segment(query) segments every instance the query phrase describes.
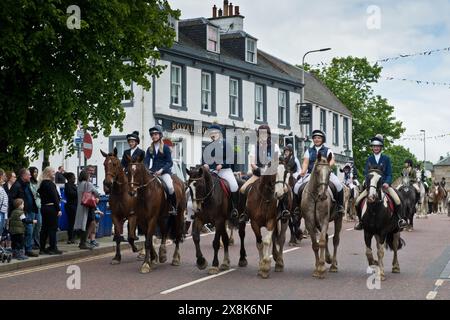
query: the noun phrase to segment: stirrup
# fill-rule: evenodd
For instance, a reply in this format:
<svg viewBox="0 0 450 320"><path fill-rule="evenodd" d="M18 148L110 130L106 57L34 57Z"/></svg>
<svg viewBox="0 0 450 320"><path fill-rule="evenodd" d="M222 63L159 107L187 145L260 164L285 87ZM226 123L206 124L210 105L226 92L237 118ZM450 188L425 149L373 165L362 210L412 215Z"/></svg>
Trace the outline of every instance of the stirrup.
<svg viewBox="0 0 450 320"><path fill-rule="evenodd" d="M289 211L285 209L280 213L279 218L280 219L287 219L289 218L291 214L290 211Z"/></svg>
<svg viewBox="0 0 450 320"><path fill-rule="evenodd" d="M407 222L402 217L398 222L398 227L401 229L403 229L408 226Z"/></svg>
<svg viewBox="0 0 450 320"><path fill-rule="evenodd" d="M244 213L240 215L239 218L239 223L246 223L248 221L248 217L246 213Z"/></svg>
<svg viewBox="0 0 450 320"><path fill-rule="evenodd" d="M172 206L171 205L171 209L169 211L169 215L174 216L178 215L177 214L176 208Z"/></svg>
<svg viewBox="0 0 450 320"><path fill-rule="evenodd" d="M359 230L357 231L363 230L363 226L361 221L359 222L355 225L354 230Z"/></svg>
<svg viewBox="0 0 450 320"><path fill-rule="evenodd" d="M231 212L231 219L235 219L239 218L239 213L237 209L235 207Z"/></svg>

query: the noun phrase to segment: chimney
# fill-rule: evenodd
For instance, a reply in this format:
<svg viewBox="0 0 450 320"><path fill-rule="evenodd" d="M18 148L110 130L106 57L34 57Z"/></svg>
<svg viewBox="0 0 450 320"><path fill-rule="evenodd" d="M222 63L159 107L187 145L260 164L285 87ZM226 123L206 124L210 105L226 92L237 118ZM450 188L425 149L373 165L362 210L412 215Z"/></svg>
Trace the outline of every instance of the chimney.
<svg viewBox="0 0 450 320"><path fill-rule="evenodd" d="M219 9L218 12L218 17L222 17L222 9Z"/></svg>
<svg viewBox="0 0 450 320"><path fill-rule="evenodd" d="M223 9L224 13L223 14L224 16L228 16L229 15L228 12L228 0L224 0Z"/></svg>
<svg viewBox="0 0 450 320"><path fill-rule="evenodd" d="M239 6L235 6L235 15L240 15L239 8Z"/></svg>
<svg viewBox="0 0 450 320"><path fill-rule="evenodd" d="M217 8L215 4L212 9L212 17L215 18L217 17Z"/></svg>
<svg viewBox="0 0 450 320"><path fill-rule="evenodd" d="M229 16L233 16L233 4L230 2L228 9L229 12L228 13Z"/></svg>

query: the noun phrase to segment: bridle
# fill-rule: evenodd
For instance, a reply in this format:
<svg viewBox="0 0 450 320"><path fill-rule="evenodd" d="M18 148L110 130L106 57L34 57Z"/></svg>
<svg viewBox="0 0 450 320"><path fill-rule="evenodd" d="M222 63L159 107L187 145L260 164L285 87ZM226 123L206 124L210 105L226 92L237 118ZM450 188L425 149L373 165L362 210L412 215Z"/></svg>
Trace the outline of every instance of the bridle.
<svg viewBox="0 0 450 320"><path fill-rule="evenodd" d="M205 183L206 186L206 180L204 176L203 175L199 178L189 178L188 186L192 200L193 201L199 202L202 203L210 197L214 191L215 187L217 184L219 180L218 178L215 182L214 182L212 187L208 193L203 197L199 198L193 198L193 193L191 185L190 187L191 182L193 182L203 180Z"/></svg>
<svg viewBox="0 0 450 320"><path fill-rule="evenodd" d="M129 181L128 184L130 188L130 190L133 190L133 187L137 185L136 190L135 189L136 193L138 190L147 188L152 182L158 178L158 177L153 174L152 172L148 171L153 177L153 178L146 182L147 183L141 184ZM134 173L129 173L132 174Z"/></svg>

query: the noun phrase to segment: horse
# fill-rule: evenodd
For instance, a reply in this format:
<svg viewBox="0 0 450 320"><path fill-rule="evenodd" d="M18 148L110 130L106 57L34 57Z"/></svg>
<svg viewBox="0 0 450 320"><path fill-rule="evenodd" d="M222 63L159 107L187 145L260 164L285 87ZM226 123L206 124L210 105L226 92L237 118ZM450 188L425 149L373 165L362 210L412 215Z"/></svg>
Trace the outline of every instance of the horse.
<svg viewBox="0 0 450 320"><path fill-rule="evenodd" d="M355 219L356 213L356 209L355 202L359 195L359 190L357 186L353 186L346 184L348 183L343 183L344 197L344 203L345 221L354 221Z"/></svg>
<svg viewBox="0 0 450 320"><path fill-rule="evenodd" d="M199 165L185 170L189 177L188 182L188 186L192 201L192 207L194 214L194 219L192 227L192 236L196 251L196 265L200 270L204 270L209 264L202 254L200 246L200 233L204 225L211 222L215 228L215 236L213 242L214 256L212 265L207 272L212 275L230 268L230 262L228 249L229 245L229 236L227 232L227 222L230 218L232 205L231 200L227 193L220 184L226 185L225 181L221 182L221 178L216 173L212 173L203 166ZM219 268L218 252L220 248L220 239L222 240L224 251L224 258L222 263Z"/></svg>
<svg viewBox="0 0 450 320"><path fill-rule="evenodd" d="M136 202L134 198L130 196L129 191L128 180L117 156L117 148L114 148L113 153L108 154L101 150L101 153L105 159L103 164L105 171L105 179L103 182L105 190L109 191L109 203L111 211L111 216L114 227L114 237L113 239L116 243L116 253L110 264L120 264L121 260L120 243L124 240L122 235L124 223L128 219L128 240L133 252L137 252L138 250L134 243L136 230L136 221L135 208Z"/></svg>
<svg viewBox="0 0 450 320"><path fill-rule="evenodd" d="M258 276L266 280L269 276L271 265L270 251L275 261L275 273L284 271L283 248L285 240L285 234L288 227L289 216L282 216L280 204L284 197L287 197L287 210L292 212L293 198L293 193L288 183L289 175L285 175L285 166L281 164L273 167L269 164L261 172L261 177L250 186L247 192L246 203L246 211L250 219L251 226L256 238L256 244L259 254L259 265ZM247 266L245 246L244 248L245 225L239 225L239 234L241 238L241 248L239 266ZM268 230L263 240L261 232L262 226Z"/></svg>
<svg viewBox="0 0 450 320"><path fill-rule="evenodd" d="M293 195L293 204L290 217L289 218L288 224L291 236L289 242L289 246L300 246L301 241L303 238L303 233L301 229L301 218L299 205L299 201L296 201L296 197L297 196ZM291 190L293 190L295 185L297 181L295 179L291 173L288 179L288 184Z"/></svg>
<svg viewBox="0 0 450 320"><path fill-rule="evenodd" d="M418 182L420 191L419 201L416 206L416 211L419 215L418 214L417 218L427 218L427 195L424 184L420 179L419 177L417 181Z"/></svg>
<svg viewBox="0 0 450 320"><path fill-rule="evenodd" d="M382 190L382 171L377 167L369 167L367 190L368 194L367 199L361 203L362 209L362 220L366 250L366 256L370 267L378 266L378 276L383 282L385 279L385 275L383 259L384 257L384 246L394 251L392 273L400 273L400 269L397 252L405 245L405 241L400 236L400 230L398 226L398 222L394 216L394 209L390 205L390 201L387 196ZM375 237L377 245L377 251L378 261L374 260L371 243L373 237Z"/></svg>
<svg viewBox="0 0 450 320"><path fill-rule="evenodd" d="M409 175L403 175L402 178L402 183L398 188L398 192L401 199L402 205L404 211L404 215L408 224L405 230L410 231L414 231L414 216L416 212L416 190L412 184Z"/></svg>
<svg viewBox="0 0 450 320"><path fill-rule="evenodd" d="M156 264L158 260L158 256L153 245L153 236L158 225L161 235L161 241L159 252L159 263L163 263L167 262L166 241L168 237L172 238L175 244L175 248L171 265L176 266L181 265L180 244L183 240L185 223L184 220L187 203L183 183L176 175L172 175L174 190L175 188L177 202L176 209L176 216L169 215L169 204L166 198L166 192L162 181L153 173L146 169L141 155L134 163L127 154L127 159L129 163L128 172L128 178L132 196L136 198L136 214L138 223L145 235L145 257L140 269L140 273L149 273L152 269L152 265Z"/></svg>
<svg viewBox="0 0 450 320"><path fill-rule="evenodd" d="M319 153L310 176L310 180L305 185L301 202L301 211L304 218L306 227L310 235L313 249L315 256L315 270L312 276L324 280L326 271L325 262L331 265L329 271L334 273L338 272L337 251L339 245L343 216L337 213L336 207L329 192L329 187L330 181L332 154L325 158ZM328 249L328 226L333 220L335 232L333 239L334 250L332 259ZM321 232L320 233L319 241L317 241L317 231Z"/></svg>
<svg viewBox="0 0 450 320"><path fill-rule="evenodd" d="M432 201L432 212L435 213L443 213L443 209L444 207L443 203L445 199L445 191L439 183L434 183L434 184L430 189L430 191L429 196Z"/></svg>

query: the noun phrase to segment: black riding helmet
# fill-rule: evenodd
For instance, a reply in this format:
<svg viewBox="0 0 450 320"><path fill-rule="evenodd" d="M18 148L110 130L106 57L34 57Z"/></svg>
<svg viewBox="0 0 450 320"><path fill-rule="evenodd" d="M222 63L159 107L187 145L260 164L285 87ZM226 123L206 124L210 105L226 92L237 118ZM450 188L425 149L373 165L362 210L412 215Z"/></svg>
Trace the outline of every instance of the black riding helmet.
<svg viewBox="0 0 450 320"><path fill-rule="evenodd" d="M321 130L314 130L312 133L312 138L317 137L315 136L319 136L323 138L323 143L326 143L326 134Z"/></svg>
<svg viewBox="0 0 450 320"><path fill-rule="evenodd" d="M149 134L151 135L153 133L159 133L162 138L163 134L163 130L161 126L159 125L155 125L155 126L149 129Z"/></svg>
<svg viewBox="0 0 450 320"><path fill-rule="evenodd" d="M404 163L410 165L408 166L413 167L413 161L411 159L407 159L407 161L406 159Z"/></svg>
<svg viewBox="0 0 450 320"><path fill-rule="evenodd" d="M139 132L137 131L133 131L132 133L127 135L126 137L127 141L134 140L139 144L140 143Z"/></svg>

